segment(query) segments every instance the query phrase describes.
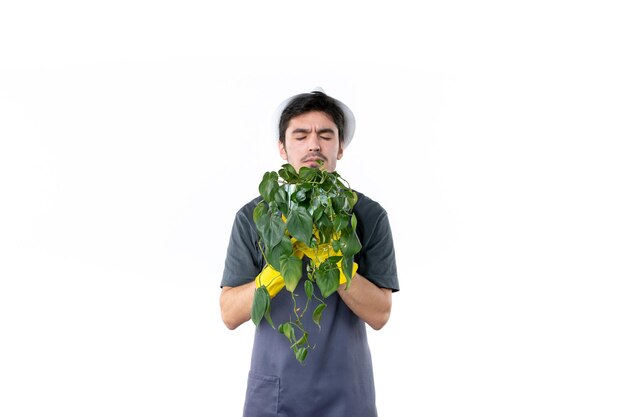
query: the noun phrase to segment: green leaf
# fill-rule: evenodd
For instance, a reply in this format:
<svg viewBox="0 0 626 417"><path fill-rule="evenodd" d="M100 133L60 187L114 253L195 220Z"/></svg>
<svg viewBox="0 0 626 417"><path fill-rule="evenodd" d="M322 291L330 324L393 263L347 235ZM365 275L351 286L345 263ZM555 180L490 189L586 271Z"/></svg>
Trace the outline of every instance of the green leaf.
<svg viewBox="0 0 626 417"><path fill-rule="evenodd" d="M341 215L336 216L333 222L333 228L335 232L339 232L346 228L348 226L350 219L348 215L344 214L339 214Z"/></svg>
<svg viewBox="0 0 626 417"><path fill-rule="evenodd" d="M321 329L321 324L320 324L323 312L327 306L325 303L320 303L315 309L312 316L314 323L317 324Z"/></svg>
<svg viewBox="0 0 626 417"><path fill-rule="evenodd" d="M269 307L270 301L270 296L268 291L265 286L261 286L255 290L251 314L251 320L257 327L266 313Z"/></svg>
<svg viewBox="0 0 626 417"><path fill-rule="evenodd" d="M300 183L298 184L298 188L303 190L308 191L312 190L315 186L315 184L308 182L303 182L305 183Z"/></svg>
<svg viewBox="0 0 626 417"><path fill-rule="evenodd" d="M278 180L278 174L275 172L266 172L263 177L262 181L259 185L259 191L263 200L269 202L273 200L274 193L279 189Z"/></svg>
<svg viewBox="0 0 626 417"><path fill-rule="evenodd" d="M341 267L345 277L347 281L346 285L346 289L348 289L350 285L352 276L352 272L354 263L354 260L352 256L343 256L343 258L341 262Z"/></svg>
<svg viewBox="0 0 626 417"><path fill-rule="evenodd" d="M256 206L253 212L253 219L255 223L256 223L259 218L263 217L268 215L268 207L266 202L262 201L260 201Z"/></svg>
<svg viewBox="0 0 626 417"><path fill-rule="evenodd" d="M335 256L331 256L326 259L322 264L320 267L326 269L331 269L335 268L338 263L342 261L343 257L344 256L336 255Z"/></svg>
<svg viewBox="0 0 626 417"><path fill-rule="evenodd" d="M317 244L323 243L327 243L332 240L333 230L333 224L325 212L316 223L317 228L320 233L320 240Z"/></svg>
<svg viewBox="0 0 626 417"><path fill-rule="evenodd" d="M279 333L283 334L287 339L291 342L295 341L295 332L292 324L290 323L282 323L278 328Z"/></svg>
<svg viewBox="0 0 626 417"><path fill-rule="evenodd" d="M301 348L294 349L296 359L302 364L303 364L307 356L308 352L308 348L304 347L299 347Z"/></svg>
<svg viewBox="0 0 626 417"><path fill-rule="evenodd" d="M306 200L306 195L307 197L306 190L302 189L298 189L295 193L291 195L291 200L297 203L300 203Z"/></svg>
<svg viewBox="0 0 626 417"><path fill-rule="evenodd" d="M316 273L316 282L321 292L322 297L325 298L327 297L337 290L339 286L340 275L339 270L335 264L330 267L323 268L323 263Z"/></svg>
<svg viewBox="0 0 626 417"><path fill-rule="evenodd" d="M312 281L308 280L306 280L304 284L305 292L308 300L311 300L314 290L313 284Z"/></svg>
<svg viewBox="0 0 626 417"><path fill-rule="evenodd" d="M284 235L279 243L279 244L272 248L266 250L266 257L268 262L272 267L278 271L280 271L280 260L282 256L288 256L292 254L293 247L290 239Z"/></svg>
<svg viewBox="0 0 626 417"><path fill-rule="evenodd" d="M336 197L332 197L331 200L332 205L335 212L342 212L347 210L348 208L348 204L347 200L343 197L338 196Z"/></svg>
<svg viewBox="0 0 626 417"><path fill-rule="evenodd" d="M310 246L310 242L313 228L313 224L311 216L305 208L299 206L292 209L287 218L287 228L293 237L302 242Z"/></svg>
<svg viewBox="0 0 626 417"><path fill-rule="evenodd" d="M341 251L343 255L349 257L354 255L361 250L361 244L358 237L353 229L346 232L344 231L339 239Z"/></svg>
<svg viewBox="0 0 626 417"><path fill-rule="evenodd" d="M263 317L265 318L265 319L271 327L275 329L275 326L272 319L270 314L271 312L271 300L270 303L268 303L267 309Z"/></svg>
<svg viewBox="0 0 626 417"><path fill-rule="evenodd" d="M319 169L317 168L312 168L304 166L300 168L299 173L299 178L304 181L311 181L315 179L315 178L319 173Z"/></svg>
<svg viewBox="0 0 626 417"><path fill-rule="evenodd" d="M301 259L294 255L289 255L287 256L283 255L280 259L280 272L285 282L285 286L288 291L293 292L297 286L302 276L302 259Z"/></svg>
<svg viewBox="0 0 626 417"><path fill-rule="evenodd" d="M306 332L304 332L302 336L291 346L292 348L296 346L302 346L308 344L308 333Z"/></svg>
<svg viewBox="0 0 626 417"><path fill-rule="evenodd" d="M347 193L347 197L350 208L352 209L358 200L358 197L356 193L352 190L347 190L346 193Z"/></svg>
<svg viewBox="0 0 626 417"><path fill-rule="evenodd" d="M294 167L290 164L284 164L278 173L282 179L283 178L286 182L292 182L297 181L298 177L298 174Z"/></svg>
<svg viewBox="0 0 626 417"><path fill-rule="evenodd" d="M287 226L281 217L280 213L276 213L270 216L269 223L269 229L265 236L263 236L264 242L270 249L274 247L281 242L282 238L285 237L285 233Z"/></svg>
<svg viewBox="0 0 626 417"><path fill-rule="evenodd" d="M327 192L328 192L332 191L335 187L335 180L333 175L328 175L323 181L321 185L320 184L320 188Z"/></svg>
<svg viewBox="0 0 626 417"><path fill-rule="evenodd" d="M270 232L270 216L267 205L263 202L260 202L255 208L253 214L253 219L255 223L258 232L261 240L266 243L269 238L268 236Z"/></svg>
<svg viewBox="0 0 626 417"><path fill-rule="evenodd" d="M311 214L314 222L316 222L319 217L320 217L324 210L324 207L321 206L320 200L320 196L318 195L313 195L315 196L311 196L310 201L308 208L309 213Z"/></svg>
<svg viewBox="0 0 626 417"><path fill-rule="evenodd" d="M278 208L278 210L284 213L288 212L288 198L286 190L282 187L280 187L276 193L274 195L274 201L276 204Z"/></svg>

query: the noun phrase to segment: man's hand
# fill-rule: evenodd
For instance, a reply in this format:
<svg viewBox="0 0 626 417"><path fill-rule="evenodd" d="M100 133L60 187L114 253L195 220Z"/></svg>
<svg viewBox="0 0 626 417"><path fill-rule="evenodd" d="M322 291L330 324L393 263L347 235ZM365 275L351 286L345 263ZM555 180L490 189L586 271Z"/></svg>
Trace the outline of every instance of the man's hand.
<svg viewBox="0 0 626 417"><path fill-rule="evenodd" d="M269 293L271 298L278 294L284 287L285 283L283 278L279 271L275 270L271 265L267 264L263 269L257 276L255 280L256 286L258 288L262 286L266 287Z"/></svg>

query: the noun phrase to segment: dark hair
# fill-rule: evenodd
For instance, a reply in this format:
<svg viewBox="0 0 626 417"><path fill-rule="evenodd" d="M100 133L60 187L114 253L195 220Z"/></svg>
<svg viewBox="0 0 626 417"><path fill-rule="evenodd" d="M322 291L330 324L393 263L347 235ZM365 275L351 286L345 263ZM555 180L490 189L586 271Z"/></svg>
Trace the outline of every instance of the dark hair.
<svg viewBox="0 0 626 417"><path fill-rule="evenodd" d="M279 139L281 143L285 144L285 136L287 127L291 119L305 113L313 111L320 111L329 115L332 119L338 128L339 138L340 144L343 144L344 138L344 131L345 119L344 114L340 107L334 99L322 92L316 91L312 91L314 92L301 94L294 97L285 108L281 115L279 123Z"/></svg>

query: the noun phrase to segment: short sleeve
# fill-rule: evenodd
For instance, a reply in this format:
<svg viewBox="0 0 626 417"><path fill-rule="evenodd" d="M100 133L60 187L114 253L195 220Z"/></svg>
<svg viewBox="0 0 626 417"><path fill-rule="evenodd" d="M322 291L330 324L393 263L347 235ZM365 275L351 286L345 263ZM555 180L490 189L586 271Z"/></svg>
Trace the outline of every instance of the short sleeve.
<svg viewBox="0 0 626 417"><path fill-rule="evenodd" d="M361 241L362 249L354 258L359 267L357 272L381 288L388 288L395 292L399 290L399 285L392 232L387 213L379 204L359 193L359 201L354 209L357 220L357 233Z"/></svg>
<svg viewBox="0 0 626 417"><path fill-rule="evenodd" d="M253 280L260 271L263 265L263 259L262 254L258 246L258 234L252 217L252 213L260 197L247 204L238 211L235 217L227 250L223 274L220 286L237 286L245 284Z"/></svg>

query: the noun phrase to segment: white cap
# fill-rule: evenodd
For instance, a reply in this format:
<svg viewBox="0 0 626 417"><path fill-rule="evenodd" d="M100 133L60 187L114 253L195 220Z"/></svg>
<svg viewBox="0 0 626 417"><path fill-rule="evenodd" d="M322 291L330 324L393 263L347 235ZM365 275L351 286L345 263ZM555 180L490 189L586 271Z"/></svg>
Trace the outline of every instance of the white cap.
<svg viewBox="0 0 626 417"><path fill-rule="evenodd" d="M344 116L343 142L342 146L344 150L349 145L353 138L355 130L355 118L350 108L340 101L334 98L333 98L342 111ZM288 98L282 102L280 104L273 113L272 122L273 140L278 140L280 136L279 127L281 117L284 110L294 98L302 94L298 94ZM324 93L323 87L315 87L310 93L319 92Z"/></svg>

